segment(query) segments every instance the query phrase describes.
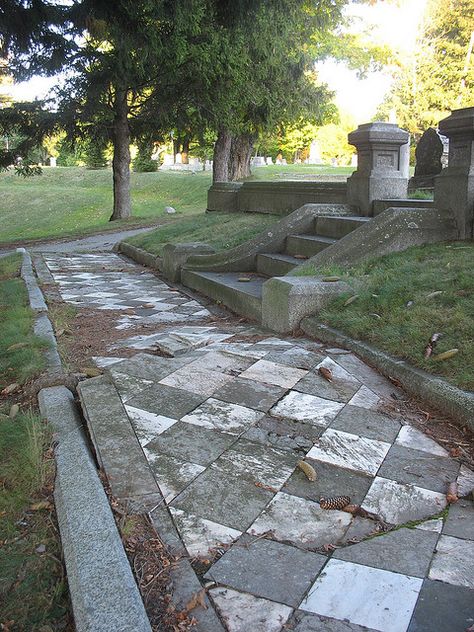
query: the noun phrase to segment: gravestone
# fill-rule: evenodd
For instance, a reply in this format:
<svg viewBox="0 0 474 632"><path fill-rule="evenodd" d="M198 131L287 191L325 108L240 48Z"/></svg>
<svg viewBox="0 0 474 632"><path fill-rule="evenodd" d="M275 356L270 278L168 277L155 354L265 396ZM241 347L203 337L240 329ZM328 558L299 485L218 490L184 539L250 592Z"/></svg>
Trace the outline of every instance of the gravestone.
<svg viewBox="0 0 474 632"><path fill-rule="evenodd" d="M409 186L410 191L418 189L429 189L434 187L434 178L442 171L442 164L441 160L443 153L443 144L436 130L432 128L428 128L421 137L417 145L415 153L416 161L414 177L410 179Z"/></svg>
<svg viewBox="0 0 474 632"><path fill-rule="evenodd" d="M454 216L457 227L459 239L472 239L474 235L474 106L453 111L450 116L440 121L439 126L440 132L449 139L449 149L448 166L442 170L435 180L435 189L434 200L436 208Z"/></svg>
<svg viewBox="0 0 474 632"><path fill-rule="evenodd" d="M52 156L49 157L50 167L51 167L55 168L57 165L57 161L56 157Z"/></svg>

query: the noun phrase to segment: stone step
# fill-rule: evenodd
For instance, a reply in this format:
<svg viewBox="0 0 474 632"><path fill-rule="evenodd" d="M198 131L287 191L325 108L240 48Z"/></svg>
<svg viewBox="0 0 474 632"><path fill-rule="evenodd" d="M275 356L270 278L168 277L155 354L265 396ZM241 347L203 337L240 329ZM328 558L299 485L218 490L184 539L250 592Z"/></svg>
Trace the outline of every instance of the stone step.
<svg viewBox="0 0 474 632"><path fill-rule="evenodd" d="M291 235L287 237L286 244L286 252L290 255L303 255L307 257L311 257L336 242L338 240L320 235L312 235L304 234L302 235Z"/></svg>
<svg viewBox="0 0 474 632"><path fill-rule="evenodd" d="M294 268L302 263L303 260L296 258L289 254L285 253L270 253L266 254L261 254L257 255L257 272L268 277L279 276L284 276Z"/></svg>
<svg viewBox="0 0 474 632"><path fill-rule="evenodd" d="M231 310L236 313L256 321L261 322L261 308L262 286L267 279L253 272L201 272L182 269L182 283L186 286L191 288L214 300L219 301ZM239 278L250 278L250 281L239 282Z"/></svg>
<svg viewBox="0 0 474 632"><path fill-rule="evenodd" d="M318 235L335 239L339 239L345 236L354 230L365 224L371 218L355 216L322 216L315 219L314 225L315 227L314 232Z"/></svg>

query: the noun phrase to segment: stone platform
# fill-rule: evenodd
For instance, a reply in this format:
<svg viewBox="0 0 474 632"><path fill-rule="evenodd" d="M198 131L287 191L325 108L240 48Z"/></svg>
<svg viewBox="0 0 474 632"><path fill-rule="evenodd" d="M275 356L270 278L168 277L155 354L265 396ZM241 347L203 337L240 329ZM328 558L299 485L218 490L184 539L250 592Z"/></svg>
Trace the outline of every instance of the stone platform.
<svg viewBox="0 0 474 632"><path fill-rule="evenodd" d="M110 254L62 258L49 255L46 262L65 300L81 306L124 311L110 326L129 329L131 335L115 343L109 354L95 359L105 375L81 383L81 397L92 438L113 490L130 499L149 497L167 516L177 535L174 548L195 571L193 589L205 587L208 609L193 609L199 631L266 632L293 630L300 632L407 632L463 632L474 624L474 508L467 498L448 508L446 504L446 485L457 479L461 495L474 488L474 474L394 410L405 394L350 353L303 338L282 338L229 317L212 320L212 309L170 287L151 274ZM337 510L322 510L319 498L346 495L367 512L363 517ZM309 481L296 463L302 458L316 470L316 482ZM157 327L152 333L138 334L133 329L146 323ZM320 367L331 370L331 382L321 376ZM116 357L120 350L137 352L131 357Z"/></svg>

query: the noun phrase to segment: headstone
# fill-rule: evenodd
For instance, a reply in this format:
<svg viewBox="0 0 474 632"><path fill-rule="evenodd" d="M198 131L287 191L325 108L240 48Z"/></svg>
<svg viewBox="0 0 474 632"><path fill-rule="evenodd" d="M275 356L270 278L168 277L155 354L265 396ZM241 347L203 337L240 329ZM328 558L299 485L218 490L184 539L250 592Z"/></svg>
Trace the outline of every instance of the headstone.
<svg viewBox="0 0 474 632"><path fill-rule="evenodd" d="M183 164L182 161L182 154L178 152L176 155L176 164Z"/></svg>
<svg viewBox="0 0 474 632"><path fill-rule="evenodd" d="M394 124L382 122L375 122L361 125L348 135L348 142L356 147L358 156L358 167L348 180L347 187L347 193L348 203L358 206L362 215L369 216L373 215L373 204L375 200L407 198L408 177L406 168L409 134Z"/></svg>
<svg viewBox="0 0 474 632"><path fill-rule="evenodd" d="M166 169L173 166L174 164L174 156L171 154L164 153L166 154L163 154L163 162L161 166L162 169Z"/></svg>
<svg viewBox="0 0 474 632"><path fill-rule="evenodd" d="M319 145L317 141L315 140L311 141L309 156L307 162L314 165L322 164L322 160L321 158Z"/></svg>
<svg viewBox="0 0 474 632"><path fill-rule="evenodd" d="M448 166L439 173L435 180L434 202L437 209L450 214L455 218L459 239L472 239L474 235L474 107L453 110L450 116L439 122L439 131L449 139L449 149Z"/></svg>
<svg viewBox="0 0 474 632"><path fill-rule="evenodd" d="M265 161L267 165L273 165L273 161L271 157L266 157L266 160Z"/></svg>
<svg viewBox="0 0 474 632"><path fill-rule="evenodd" d="M255 156L253 162L253 166L264 166L266 165L265 158L260 156Z"/></svg>
<svg viewBox="0 0 474 632"><path fill-rule="evenodd" d="M432 128L428 128L421 137L417 145L415 153L416 161L414 176L434 176L441 172L442 168L441 157L443 153L443 145L436 130Z"/></svg>
<svg viewBox="0 0 474 632"><path fill-rule="evenodd" d="M205 163L204 170L207 171L212 171L213 167L213 161L209 160L206 160Z"/></svg>
<svg viewBox="0 0 474 632"><path fill-rule="evenodd" d="M50 164L50 167L54 167L53 168L57 166L57 158L53 156L50 156L49 160Z"/></svg>
<svg viewBox="0 0 474 632"><path fill-rule="evenodd" d="M332 167L336 167L338 166L338 162L336 158L331 158L331 165Z"/></svg>
<svg viewBox="0 0 474 632"><path fill-rule="evenodd" d="M284 157L282 160L282 165L287 165L287 161Z"/></svg>
<svg viewBox="0 0 474 632"><path fill-rule="evenodd" d="M189 168L194 171L202 170L202 166L200 161L199 158L195 157L191 157L190 159L189 157Z"/></svg>
<svg viewBox="0 0 474 632"><path fill-rule="evenodd" d="M416 161L414 176L410 179L409 186L409 190L424 189L433 189L435 176L441 172L442 168L441 158L443 154L443 144L436 130L432 128L428 128L421 137L417 145L415 153Z"/></svg>

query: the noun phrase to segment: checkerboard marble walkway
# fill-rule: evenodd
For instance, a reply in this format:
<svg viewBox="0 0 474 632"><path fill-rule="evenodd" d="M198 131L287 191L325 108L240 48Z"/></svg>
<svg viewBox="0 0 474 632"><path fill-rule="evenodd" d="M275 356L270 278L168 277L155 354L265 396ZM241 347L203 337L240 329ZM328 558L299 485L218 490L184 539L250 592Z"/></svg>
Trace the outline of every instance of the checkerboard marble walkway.
<svg viewBox="0 0 474 632"><path fill-rule="evenodd" d="M118 345L136 350L133 358L96 358L115 387L141 449L190 558L207 568L201 580L221 620L230 632L323 632L463 632L474 624L474 509L467 497L447 510L445 493L448 482L458 480L461 493L471 493L474 474L400 416L384 413L383 402L396 388L353 355L303 339L280 339L254 327L233 323L223 329L199 321L210 314L199 302L172 289L153 275L111 254L62 257L48 256L46 260L64 299L78 306L136 311L111 326L130 328L130 336ZM367 518L320 507L319 498L346 494L370 514ZM138 322L170 324L151 335L133 335ZM296 463L303 459L316 470L316 481L309 481ZM325 380L317 370L323 365L332 371L332 382ZM167 358L146 352L159 349Z"/></svg>

